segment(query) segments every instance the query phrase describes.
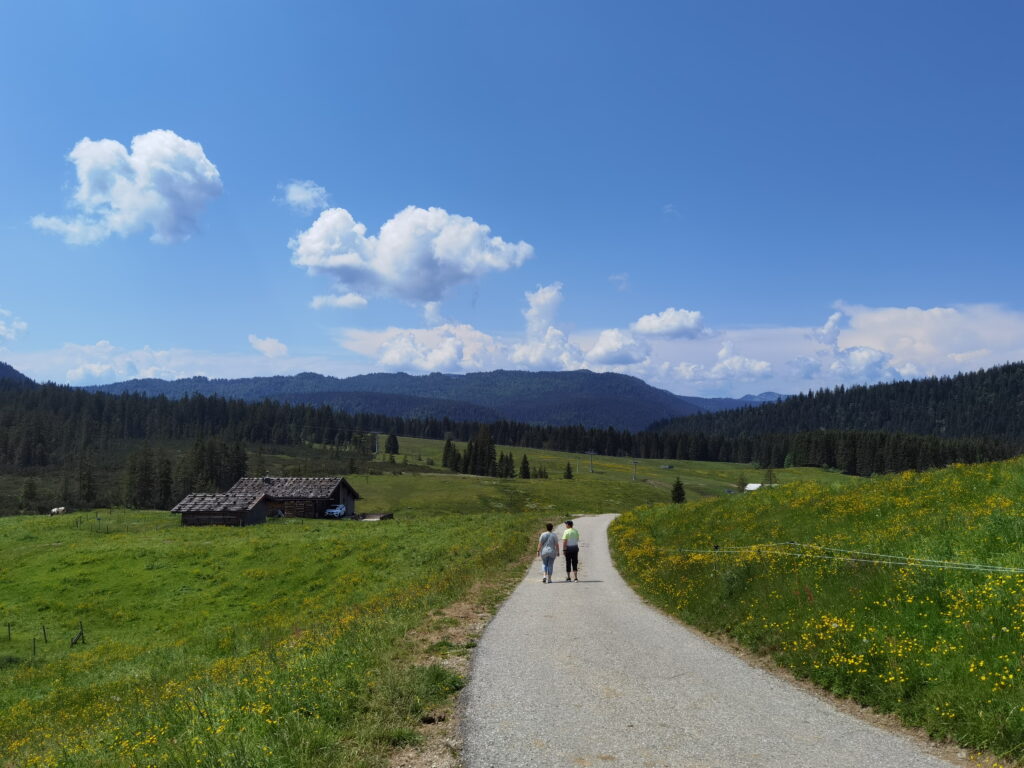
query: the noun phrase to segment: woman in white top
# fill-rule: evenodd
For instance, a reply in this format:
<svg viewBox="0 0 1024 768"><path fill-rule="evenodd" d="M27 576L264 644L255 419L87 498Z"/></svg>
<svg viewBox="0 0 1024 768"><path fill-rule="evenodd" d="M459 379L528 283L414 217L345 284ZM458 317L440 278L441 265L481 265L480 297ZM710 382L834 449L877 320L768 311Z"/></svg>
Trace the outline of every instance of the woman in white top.
<svg viewBox="0 0 1024 768"><path fill-rule="evenodd" d="M553 531L553 525L550 523L546 523L546 531L541 534L538 543L538 555L542 560L544 571L544 576L541 583L552 583L553 564L559 553L559 543L557 535Z"/></svg>

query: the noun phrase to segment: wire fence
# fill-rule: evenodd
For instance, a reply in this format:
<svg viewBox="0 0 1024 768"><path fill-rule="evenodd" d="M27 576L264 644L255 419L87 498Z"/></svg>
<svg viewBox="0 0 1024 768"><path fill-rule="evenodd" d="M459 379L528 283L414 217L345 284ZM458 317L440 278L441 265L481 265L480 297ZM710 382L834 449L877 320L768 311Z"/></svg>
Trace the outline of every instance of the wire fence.
<svg viewBox="0 0 1024 768"><path fill-rule="evenodd" d="M903 567L926 568L1008 574L1024 574L1024 568L980 563L975 563L879 553L856 550L849 550L814 544L791 542L769 542L737 547L715 547L711 549L673 549L672 551L681 553L728 556L764 552L780 556Z"/></svg>

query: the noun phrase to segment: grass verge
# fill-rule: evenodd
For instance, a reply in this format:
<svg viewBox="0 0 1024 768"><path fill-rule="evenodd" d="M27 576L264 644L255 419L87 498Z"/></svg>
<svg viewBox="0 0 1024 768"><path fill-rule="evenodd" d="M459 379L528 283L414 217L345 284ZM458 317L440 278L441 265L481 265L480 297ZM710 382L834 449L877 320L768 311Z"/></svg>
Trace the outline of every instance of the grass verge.
<svg viewBox="0 0 1024 768"><path fill-rule="evenodd" d="M908 725L925 728L931 736L1019 762L1024 756L1024 575L929 567L924 558L1024 568L1024 461L1014 461L884 477L846 489L800 484L697 504L648 506L622 515L610 529L614 556L623 575L648 600L706 632L726 635L834 693L898 716ZM729 553L723 550L777 542L789 542L915 558L903 565L886 565L865 554L833 556L822 550L762 546Z"/></svg>

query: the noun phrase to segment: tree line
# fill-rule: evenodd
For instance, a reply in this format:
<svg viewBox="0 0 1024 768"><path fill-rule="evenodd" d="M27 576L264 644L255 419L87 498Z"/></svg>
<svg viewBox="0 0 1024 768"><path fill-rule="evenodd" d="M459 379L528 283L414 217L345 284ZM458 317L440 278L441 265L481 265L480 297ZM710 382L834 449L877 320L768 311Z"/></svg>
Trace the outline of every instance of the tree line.
<svg viewBox="0 0 1024 768"><path fill-rule="evenodd" d="M501 420L488 424L437 419L410 419L373 414L350 414L327 407L264 401L255 403L196 395L176 400L132 394L110 395L55 385L24 387L0 381L0 469L62 468L65 485L85 502L98 496L93 468L99 457L139 442L192 441L193 447L187 466L179 461L171 469L172 492L223 486L213 465L231 450L239 467L240 446L313 444L366 456L375 431L386 449L395 452L398 436L452 440L446 466L457 471L496 476L524 476L522 463L496 451L495 445L641 458L749 462L766 467L799 466L835 467L849 473L868 474L1000 459L1014 455L1020 442L989 437L900 434L888 429L790 429L768 417L756 430L729 420L787 406L789 400L730 416L730 412L665 423L654 429L636 432L575 426L549 426ZM165 459L155 447L150 458L138 457L143 472L166 473ZM224 445L201 458L197 446L212 438ZM454 460L455 442L468 443ZM849 396L845 391L820 396L830 403L829 397ZM798 406L813 396L795 397ZM703 425L721 430L695 429Z"/></svg>
<svg viewBox="0 0 1024 768"><path fill-rule="evenodd" d="M796 395L774 403L728 411L697 414L663 421L650 426L656 432L714 434L732 438L774 434L793 434L820 430L873 432L880 431L965 439L988 437L1019 448L1024 446L1024 408L1020 407L1024 394L1024 363L1011 363L979 371L947 376L851 387L842 386Z"/></svg>

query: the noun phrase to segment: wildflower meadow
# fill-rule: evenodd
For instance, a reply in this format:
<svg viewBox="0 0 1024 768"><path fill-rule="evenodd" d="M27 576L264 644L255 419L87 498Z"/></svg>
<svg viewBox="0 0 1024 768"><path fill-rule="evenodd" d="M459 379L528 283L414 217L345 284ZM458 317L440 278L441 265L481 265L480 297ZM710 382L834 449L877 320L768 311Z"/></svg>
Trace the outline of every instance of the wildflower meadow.
<svg viewBox="0 0 1024 768"><path fill-rule="evenodd" d="M1024 460L1011 461L881 477L845 488L800 483L691 504L665 504L641 507L621 516L611 528L612 546L620 570L646 598L704 631L727 635L832 692L897 715L909 725L924 727L935 739L948 740L1013 761L1024 759Z"/></svg>

